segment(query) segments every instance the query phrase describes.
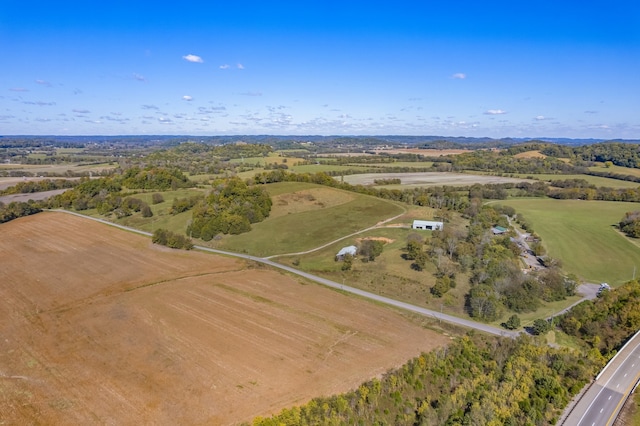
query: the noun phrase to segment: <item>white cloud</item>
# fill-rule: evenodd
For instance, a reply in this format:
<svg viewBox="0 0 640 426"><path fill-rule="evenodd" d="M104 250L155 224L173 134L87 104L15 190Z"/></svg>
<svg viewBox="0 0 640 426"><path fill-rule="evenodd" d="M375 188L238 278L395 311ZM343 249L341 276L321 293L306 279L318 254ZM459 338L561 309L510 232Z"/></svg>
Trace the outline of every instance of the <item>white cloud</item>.
<svg viewBox="0 0 640 426"><path fill-rule="evenodd" d="M245 69L244 65L240 63L238 63L237 66L237 68L241 70Z"/></svg>
<svg viewBox="0 0 640 426"><path fill-rule="evenodd" d="M30 105L47 106L51 106L56 105L56 102L52 102L36 101L24 101L21 103Z"/></svg>
<svg viewBox="0 0 640 426"><path fill-rule="evenodd" d="M224 65L220 65L219 68L225 70L225 69L229 69L231 67L227 64L222 64Z"/></svg>
<svg viewBox="0 0 640 426"><path fill-rule="evenodd" d="M86 109L74 109L72 110L74 113L81 114L86 114L90 113L90 111Z"/></svg>
<svg viewBox="0 0 640 426"><path fill-rule="evenodd" d="M48 81L40 79L35 80L35 83L49 87L51 87L51 83L48 82Z"/></svg>
<svg viewBox="0 0 640 426"><path fill-rule="evenodd" d="M133 73L133 77L134 79L139 81L146 82L146 78L143 76L139 74L135 73Z"/></svg>
<svg viewBox="0 0 640 426"><path fill-rule="evenodd" d="M505 114L508 112L500 109L491 109L484 112L485 115L498 115Z"/></svg>
<svg viewBox="0 0 640 426"><path fill-rule="evenodd" d="M202 58L199 56L191 54L189 54L182 57L182 58L189 62L196 63L202 63L204 62Z"/></svg>
<svg viewBox="0 0 640 426"><path fill-rule="evenodd" d="M541 115L539 115L535 117L535 120L541 121L546 119L546 117Z"/></svg>
<svg viewBox="0 0 640 426"><path fill-rule="evenodd" d="M182 98L183 100L188 101L192 101L193 99L193 97L188 95L184 95Z"/></svg>
<svg viewBox="0 0 640 426"><path fill-rule="evenodd" d="M466 79L466 74L462 73L456 73L452 75L451 78L456 79Z"/></svg>
<svg viewBox="0 0 640 426"><path fill-rule="evenodd" d="M256 97L258 96L262 96L262 92L256 91L248 91L250 92L244 92L239 94L241 95L248 96L252 96Z"/></svg>
<svg viewBox="0 0 640 426"><path fill-rule="evenodd" d="M108 116L101 116L100 119L119 123L124 123L130 121L130 119L129 118L125 118Z"/></svg>
<svg viewBox="0 0 640 426"><path fill-rule="evenodd" d="M15 88L11 88L8 90L15 92L27 92L30 90L22 87L13 87Z"/></svg>

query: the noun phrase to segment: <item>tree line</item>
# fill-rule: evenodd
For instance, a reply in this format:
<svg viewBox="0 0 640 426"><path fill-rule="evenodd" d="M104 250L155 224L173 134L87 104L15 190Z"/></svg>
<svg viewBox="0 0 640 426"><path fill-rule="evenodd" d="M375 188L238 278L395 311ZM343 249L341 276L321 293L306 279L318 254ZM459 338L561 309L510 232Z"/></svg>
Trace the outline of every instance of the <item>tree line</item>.
<svg viewBox="0 0 640 426"><path fill-rule="evenodd" d="M149 165L160 167L172 167L188 172L192 175L203 174L218 174L228 172L234 172L248 167L248 165L229 162L233 159L238 159L256 157L265 157L274 151L270 145L262 144L234 144L216 145L188 142L163 150L154 152L144 157L140 162ZM251 169L258 165L250 165Z"/></svg>
<svg viewBox="0 0 640 426"><path fill-rule="evenodd" d="M212 190L205 198L194 205L192 222L187 229L187 234L195 238L200 238L207 242L219 234L238 234L251 231L251 224L259 222L268 217L272 206L272 199L265 190L257 185L249 185L244 181L236 177L225 179L218 179L212 183Z"/></svg>
<svg viewBox="0 0 640 426"><path fill-rule="evenodd" d="M39 207L39 203L31 201L29 202L14 202L7 204L0 202L0 223L4 223L22 217L27 216L41 212L43 210Z"/></svg>
<svg viewBox="0 0 640 426"><path fill-rule="evenodd" d="M632 280L620 287L609 291L602 291L596 300L586 300L575 306L568 312L560 317L556 322L559 329L571 336L578 338L587 344L589 348L607 358L612 357L622 344L640 329L640 283L636 280Z"/></svg>
<svg viewBox="0 0 640 426"><path fill-rule="evenodd" d="M19 182L15 185L0 191L0 195L22 194L27 193L34 193L54 190L71 188L77 185L79 182L75 180L63 179L43 179L45 180Z"/></svg>

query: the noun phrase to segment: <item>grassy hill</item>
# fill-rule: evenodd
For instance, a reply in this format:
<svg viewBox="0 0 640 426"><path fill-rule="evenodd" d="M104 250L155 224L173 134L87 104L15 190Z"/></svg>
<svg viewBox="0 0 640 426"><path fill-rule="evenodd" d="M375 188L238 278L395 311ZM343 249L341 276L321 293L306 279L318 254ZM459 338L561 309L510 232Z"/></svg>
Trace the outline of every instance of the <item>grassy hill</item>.
<svg viewBox="0 0 640 426"><path fill-rule="evenodd" d="M241 235L225 236L214 244L219 248L261 256L299 252L312 249L354 232L370 227L381 221L403 213L405 208L395 203L372 197L313 184L284 182L267 185L267 189L273 198L273 207L269 218L262 222L252 225L252 231Z"/></svg>

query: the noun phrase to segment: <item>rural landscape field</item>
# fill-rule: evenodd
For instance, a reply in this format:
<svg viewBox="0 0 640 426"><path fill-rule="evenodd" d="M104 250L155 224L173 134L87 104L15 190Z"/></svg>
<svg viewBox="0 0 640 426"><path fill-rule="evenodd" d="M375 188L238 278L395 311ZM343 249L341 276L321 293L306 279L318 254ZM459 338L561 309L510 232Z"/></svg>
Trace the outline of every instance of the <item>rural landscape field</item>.
<svg viewBox="0 0 640 426"><path fill-rule="evenodd" d="M490 142L458 149L405 148L373 138L301 143L285 139L262 143L177 140L137 146L126 139L90 144L80 137L74 149L53 147L49 141L16 141L2 152L6 166L0 177L1 285L0 410L9 423L194 424L269 425L328 424L558 424L574 407L572 400L640 326L640 285L635 278L640 260L640 181L632 167L619 166L638 156L633 145L614 142L573 147L540 142ZM46 161L57 165L58 172L41 176L25 166ZM114 163L112 152L124 148L129 153ZM424 221L440 229L419 229ZM111 170L89 169L111 163Z"/></svg>
<svg viewBox="0 0 640 426"><path fill-rule="evenodd" d="M617 286L636 277L640 272L635 270L640 266L640 252L636 240L628 238L617 229L617 224L626 212L633 211L638 207L633 203L577 200L529 199L512 199L500 202L513 207L530 219L549 248L550 255L562 259L565 270L576 274L586 281L598 283L607 282Z"/></svg>
<svg viewBox="0 0 640 426"><path fill-rule="evenodd" d="M640 426L640 319L640 1L445 2L261 1L130 2L0 1L0 32L4 63L0 73L0 425L194 426Z"/></svg>
<svg viewBox="0 0 640 426"><path fill-rule="evenodd" d="M5 424L235 424L306 402L315 397L349 391L362 382L403 364L406 360L446 344L449 338L394 310L351 297L245 261L196 252L177 251L150 244L149 238L64 213L44 213L1 224L0 316L0 419Z"/></svg>

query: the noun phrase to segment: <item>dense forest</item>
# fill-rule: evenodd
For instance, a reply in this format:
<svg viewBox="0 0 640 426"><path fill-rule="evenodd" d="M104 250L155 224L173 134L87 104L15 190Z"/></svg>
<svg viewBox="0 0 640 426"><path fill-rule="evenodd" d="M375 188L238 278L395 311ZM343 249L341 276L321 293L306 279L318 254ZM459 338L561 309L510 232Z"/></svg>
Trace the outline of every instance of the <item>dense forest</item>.
<svg viewBox="0 0 640 426"><path fill-rule="evenodd" d="M640 238L640 211L634 211L632 212L627 212L618 225L621 231L625 233L627 236L635 238Z"/></svg>
<svg viewBox="0 0 640 426"><path fill-rule="evenodd" d="M635 280L629 282L618 288L610 291L603 291L598 299L585 301L574 307L560 318L558 322L559 328L569 335L576 337L585 342L596 351L607 357L612 356L621 344L640 329L640 283Z"/></svg>
<svg viewBox="0 0 640 426"><path fill-rule="evenodd" d="M272 204L270 196L263 188L256 185L250 185L238 178L230 178L217 180L212 183L212 190L203 201L195 205L193 209L193 220L187 229L187 233L195 238L200 238L205 241L209 241L218 234L238 234L250 231L252 223L260 222L269 216Z"/></svg>

